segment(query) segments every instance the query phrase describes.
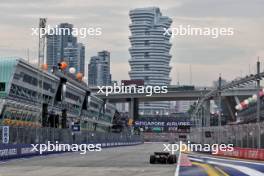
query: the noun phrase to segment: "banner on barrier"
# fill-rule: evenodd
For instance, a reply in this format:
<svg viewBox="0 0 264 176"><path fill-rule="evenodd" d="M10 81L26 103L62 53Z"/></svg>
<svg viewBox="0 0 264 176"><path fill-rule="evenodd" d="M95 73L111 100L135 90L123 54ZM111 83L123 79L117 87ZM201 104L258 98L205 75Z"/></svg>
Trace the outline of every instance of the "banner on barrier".
<svg viewBox="0 0 264 176"><path fill-rule="evenodd" d="M2 126L2 143L4 144L8 144L9 142L9 126Z"/></svg>
<svg viewBox="0 0 264 176"><path fill-rule="evenodd" d="M219 151L216 155L220 156L224 156L238 158L245 159L260 160L264 160L264 149L258 149L244 148L234 147L234 151Z"/></svg>

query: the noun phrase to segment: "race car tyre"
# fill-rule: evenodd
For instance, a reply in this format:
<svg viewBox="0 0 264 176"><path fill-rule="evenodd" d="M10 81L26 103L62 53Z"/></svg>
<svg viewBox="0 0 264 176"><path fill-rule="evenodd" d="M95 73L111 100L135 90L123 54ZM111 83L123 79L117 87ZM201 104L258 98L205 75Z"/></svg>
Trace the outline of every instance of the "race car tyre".
<svg viewBox="0 0 264 176"><path fill-rule="evenodd" d="M173 163L177 163L177 159L176 155L172 155L173 161Z"/></svg>
<svg viewBox="0 0 264 176"><path fill-rule="evenodd" d="M150 158L150 164L155 164L156 160L156 159L154 155L151 155Z"/></svg>
<svg viewBox="0 0 264 176"><path fill-rule="evenodd" d="M168 163L171 164L175 164L177 161L176 155L170 155L168 158Z"/></svg>
<svg viewBox="0 0 264 176"><path fill-rule="evenodd" d="M169 164L173 164L173 160L171 154L168 158L168 162Z"/></svg>

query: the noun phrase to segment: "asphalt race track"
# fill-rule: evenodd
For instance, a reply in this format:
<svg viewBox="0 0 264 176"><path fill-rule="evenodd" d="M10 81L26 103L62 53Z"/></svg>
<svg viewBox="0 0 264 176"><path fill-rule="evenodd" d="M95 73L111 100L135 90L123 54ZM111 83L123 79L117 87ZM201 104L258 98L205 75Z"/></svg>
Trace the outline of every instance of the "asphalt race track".
<svg viewBox="0 0 264 176"><path fill-rule="evenodd" d="M180 166L177 174L176 164L170 165L163 165L161 164L149 165L149 155L156 151L163 151L163 144L159 143L154 144L150 143L148 144L125 147L110 148L104 149L100 152L90 152L84 155L80 155L79 153L73 153L55 154L46 156L27 158L17 159L0 162L0 176L78 176L155 176L223 176L264 176L264 163L260 162L211 157L210 155L192 154L187 154L188 157L192 164L192 166Z"/></svg>
<svg viewBox="0 0 264 176"><path fill-rule="evenodd" d="M60 154L37 157L22 159L10 160L5 163L0 163L0 176L78 176L135 176L173 176L175 171L176 165L149 165L149 155L155 151L161 151L164 146L161 144L145 144L135 146L111 148L104 149L100 152L91 152L84 155L80 155L79 153L72 153Z"/></svg>

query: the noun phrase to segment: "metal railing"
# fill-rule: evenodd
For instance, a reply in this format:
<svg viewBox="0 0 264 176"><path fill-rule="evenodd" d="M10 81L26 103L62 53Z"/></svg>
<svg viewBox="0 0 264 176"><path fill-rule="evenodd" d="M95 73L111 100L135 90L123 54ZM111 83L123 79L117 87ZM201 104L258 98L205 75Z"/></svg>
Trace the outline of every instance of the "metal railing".
<svg viewBox="0 0 264 176"><path fill-rule="evenodd" d="M249 148L258 148L258 136L259 132L258 129L258 125L260 125L260 148L264 148L264 122L260 122L262 123L254 123L235 125L227 125L219 127L218 126L206 127L192 128L191 130L190 137L190 141L194 143L211 144L220 144L218 143L227 144L233 144L235 148L236 147Z"/></svg>
<svg viewBox="0 0 264 176"><path fill-rule="evenodd" d="M42 128L20 127L15 127L9 126L9 144L24 144L47 143L48 141L53 142L63 143L68 144L94 143L115 142L138 142L142 141L141 136L137 135L133 135L130 133L125 133L97 132L89 131L73 132L69 129L49 128ZM2 144L2 128L0 125L0 144Z"/></svg>

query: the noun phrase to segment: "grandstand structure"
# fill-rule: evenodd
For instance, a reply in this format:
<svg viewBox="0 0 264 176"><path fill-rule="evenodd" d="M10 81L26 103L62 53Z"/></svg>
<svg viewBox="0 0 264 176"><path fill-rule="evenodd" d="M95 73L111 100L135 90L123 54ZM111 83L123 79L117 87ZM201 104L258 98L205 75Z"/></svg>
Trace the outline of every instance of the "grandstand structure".
<svg viewBox="0 0 264 176"><path fill-rule="evenodd" d="M0 122L2 125L37 128L43 127L64 128L68 128L74 124L80 125L83 130L108 132L111 127L114 115L116 110L114 105L106 102L99 98L92 95L87 85L80 80L76 79L76 76L68 73L56 67L54 67L51 73L42 69L37 68L20 58L15 58L9 57L0 59Z"/></svg>

